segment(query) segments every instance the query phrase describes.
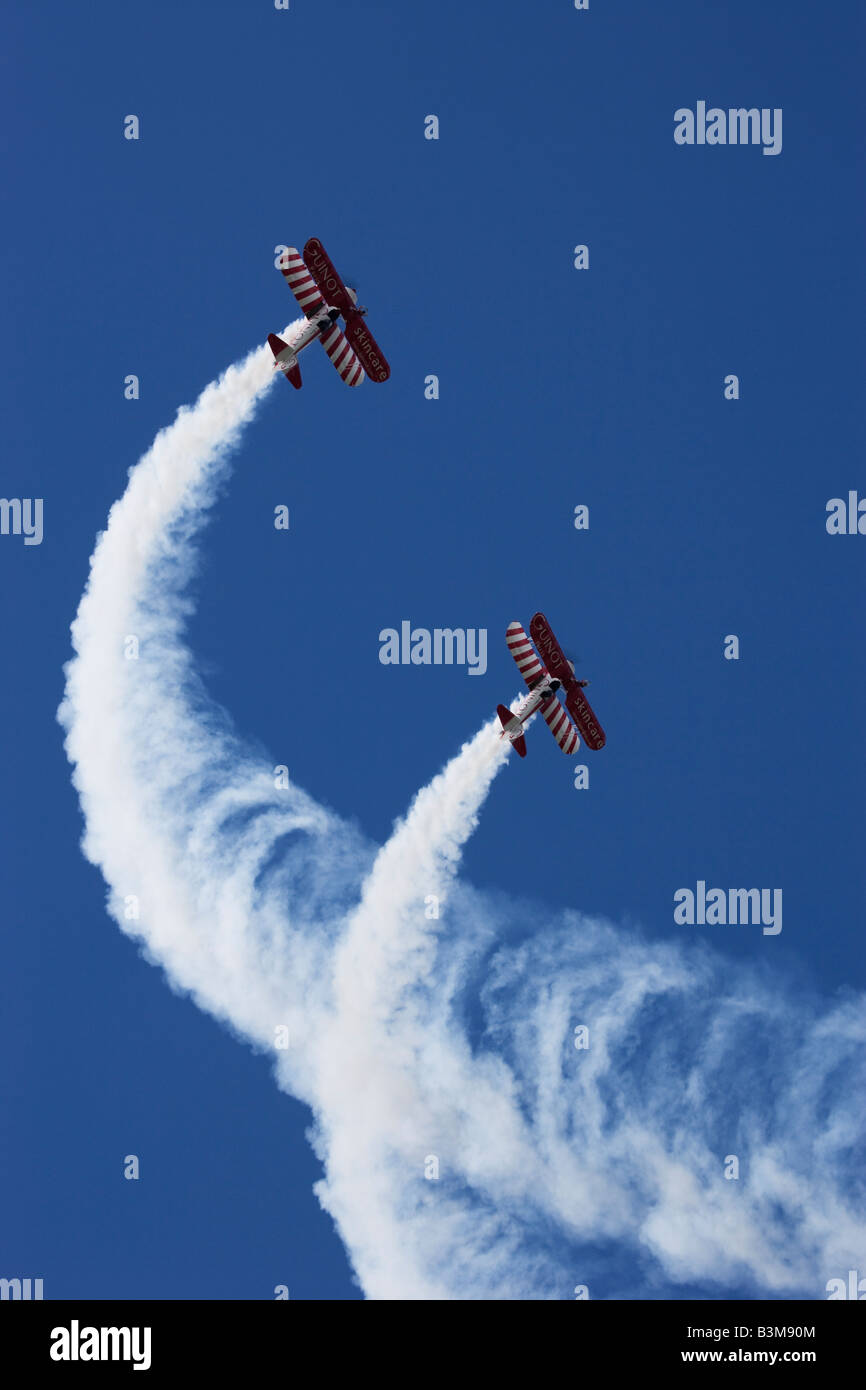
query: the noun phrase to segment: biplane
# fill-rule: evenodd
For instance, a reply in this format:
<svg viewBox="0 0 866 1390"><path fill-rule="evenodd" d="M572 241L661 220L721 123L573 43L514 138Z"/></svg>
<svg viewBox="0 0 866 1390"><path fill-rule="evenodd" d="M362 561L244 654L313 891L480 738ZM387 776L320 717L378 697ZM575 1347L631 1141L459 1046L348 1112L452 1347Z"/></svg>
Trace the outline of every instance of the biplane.
<svg viewBox="0 0 866 1390"><path fill-rule="evenodd" d="M506 633L507 645L531 692L515 713L500 703L496 710L503 728L500 737L509 739L519 756L526 757L524 725L536 712L540 712L563 752L570 755L579 747L581 736L588 748L598 752L605 745L606 737L583 692L589 682L575 677L573 664L563 652L544 614L537 612L530 621L530 639L519 622L511 622ZM564 691L565 704L560 703L558 691Z"/></svg>
<svg viewBox="0 0 866 1390"><path fill-rule="evenodd" d="M297 390L302 384L298 355L309 343L319 339L341 378L350 386L359 386L366 375L374 382L384 382L390 375L390 367L363 321L368 309L358 304L355 290L345 285L317 238L309 238L301 254L291 246L280 256L279 267L308 321L300 336L291 345L272 332L267 339L275 358L274 367L282 372ZM345 332L338 326L341 316L345 323Z"/></svg>

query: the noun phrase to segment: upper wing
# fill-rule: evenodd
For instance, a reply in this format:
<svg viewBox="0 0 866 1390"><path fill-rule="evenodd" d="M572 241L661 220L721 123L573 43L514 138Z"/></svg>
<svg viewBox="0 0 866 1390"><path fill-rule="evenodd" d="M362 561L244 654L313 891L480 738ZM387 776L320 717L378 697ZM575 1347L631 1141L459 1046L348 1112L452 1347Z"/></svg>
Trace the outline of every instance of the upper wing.
<svg viewBox="0 0 866 1390"><path fill-rule="evenodd" d="M562 750L568 755L572 754L577 748L580 742L577 731L558 698L554 695L540 707L543 718L554 735Z"/></svg>
<svg viewBox="0 0 866 1390"><path fill-rule="evenodd" d="M605 746L606 736L580 686L575 680L572 667L559 645L544 614L539 612L534 615L530 624L530 632L549 673L561 681L565 690L565 705L586 745L596 752Z"/></svg>
<svg viewBox="0 0 866 1390"><path fill-rule="evenodd" d="M354 307L354 302L318 238L310 238L306 243L303 250L303 260L309 272L328 304L337 308L345 315L351 312Z"/></svg>
<svg viewBox="0 0 866 1390"><path fill-rule="evenodd" d="M532 689L545 674L544 670L520 622L515 621L509 624L506 634L506 640L510 651L529 688Z"/></svg>
<svg viewBox="0 0 866 1390"><path fill-rule="evenodd" d="M382 382L390 377L390 366L369 331L361 314L357 312L347 317L346 336L363 364L371 381Z"/></svg>
<svg viewBox="0 0 866 1390"><path fill-rule="evenodd" d="M344 381L351 386L358 386L364 379L364 369L339 327L335 325L321 337L321 341L329 357Z"/></svg>
<svg viewBox="0 0 866 1390"><path fill-rule="evenodd" d="M568 687L574 679L571 665L560 647L544 614L539 612L532 617L530 624L530 634L549 673Z"/></svg>
<svg viewBox="0 0 866 1390"><path fill-rule="evenodd" d="M580 686L575 683L567 692L565 701L566 706L587 746L597 752L606 745L606 736Z"/></svg>
<svg viewBox="0 0 866 1390"><path fill-rule="evenodd" d="M309 318L313 318L325 304L315 282L296 248L290 247L285 250L280 258L279 267L303 312Z"/></svg>
<svg viewBox="0 0 866 1390"><path fill-rule="evenodd" d="M328 304L340 310L346 320L346 338L372 381L380 382L387 380L390 375L390 366L366 326L362 314L355 309L355 297L346 287L318 238L310 238L304 246L303 261L310 276Z"/></svg>

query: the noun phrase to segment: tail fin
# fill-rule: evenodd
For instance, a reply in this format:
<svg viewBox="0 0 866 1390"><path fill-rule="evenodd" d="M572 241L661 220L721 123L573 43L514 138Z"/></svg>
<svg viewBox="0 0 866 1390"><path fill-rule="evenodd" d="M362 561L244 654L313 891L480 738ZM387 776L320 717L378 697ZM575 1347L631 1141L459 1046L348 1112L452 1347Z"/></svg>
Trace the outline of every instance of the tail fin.
<svg viewBox="0 0 866 1390"><path fill-rule="evenodd" d="M505 735L509 737L510 741L520 757L526 757L526 747L525 736L521 733L517 735L517 729L522 729L522 725L510 709L500 704L497 708L497 713L503 728Z"/></svg>
<svg viewBox="0 0 866 1390"><path fill-rule="evenodd" d="M268 342L277 364L295 389L300 389L302 384L300 369L297 360L292 351L291 346L275 334L271 333L268 337ZM291 361L291 366L287 365Z"/></svg>

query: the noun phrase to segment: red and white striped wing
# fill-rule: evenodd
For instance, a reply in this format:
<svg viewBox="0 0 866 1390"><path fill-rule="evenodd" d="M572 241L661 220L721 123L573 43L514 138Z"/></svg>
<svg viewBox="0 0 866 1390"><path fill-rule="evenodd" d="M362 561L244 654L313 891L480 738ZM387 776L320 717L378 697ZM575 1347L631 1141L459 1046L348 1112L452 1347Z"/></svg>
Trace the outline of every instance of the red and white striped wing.
<svg viewBox="0 0 866 1390"><path fill-rule="evenodd" d="M539 708L545 721L565 754L570 755L578 748L580 741L578 733L565 709L555 695Z"/></svg>
<svg viewBox="0 0 866 1390"><path fill-rule="evenodd" d="M343 380L350 386L356 386L363 382L365 374L361 363L339 327L335 325L321 337L321 341L330 359Z"/></svg>
<svg viewBox="0 0 866 1390"><path fill-rule="evenodd" d="M311 319L324 305L324 301L315 282L297 249L290 247L280 256L279 267L298 303L306 316Z"/></svg>
<svg viewBox="0 0 866 1390"><path fill-rule="evenodd" d="M529 688L533 688L543 676L545 672L525 631L520 623L516 621L509 624L506 634L507 645L515 661Z"/></svg>

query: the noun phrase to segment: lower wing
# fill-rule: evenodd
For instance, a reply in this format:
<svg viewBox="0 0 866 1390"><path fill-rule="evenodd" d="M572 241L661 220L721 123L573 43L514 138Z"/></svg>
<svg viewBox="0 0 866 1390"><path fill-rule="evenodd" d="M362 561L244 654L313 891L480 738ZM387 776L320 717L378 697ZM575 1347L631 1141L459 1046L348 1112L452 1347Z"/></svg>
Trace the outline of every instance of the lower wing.
<svg viewBox="0 0 866 1390"><path fill-rule="evenodd" d="M565 754L570 755L578 748L580 740L577 732L566 710L562 705L557 697L553 696L540 707L542 716Z"/></svg>
<svg viewBox="0 0 866 1390"><path fill-rule="evenodd" d="M544 676L545 672L525 631L519 621L513 621L507 628L506 639L509 650L528 687L532 689Z"/></svg>
<svg viewBox="0 0 866 1390"><path fill-rule="evenodd" d="M335 325L323 334L320 340L325 350L342 379L350 386L358 386L364 379L364 369L340 328Z"/></svg>
<svg viewBox="0 0 866 1390"><path fill-rule="evenodd" d="M314 318L316 314L325 304L315 282L296 248L288 247L280 257L279 267L290 289L307 318Z"/></svg>

